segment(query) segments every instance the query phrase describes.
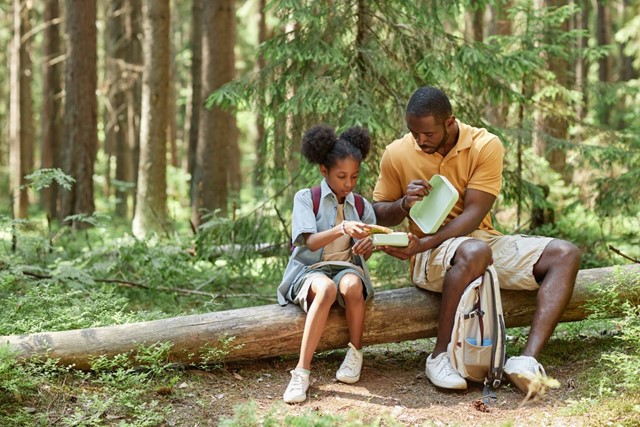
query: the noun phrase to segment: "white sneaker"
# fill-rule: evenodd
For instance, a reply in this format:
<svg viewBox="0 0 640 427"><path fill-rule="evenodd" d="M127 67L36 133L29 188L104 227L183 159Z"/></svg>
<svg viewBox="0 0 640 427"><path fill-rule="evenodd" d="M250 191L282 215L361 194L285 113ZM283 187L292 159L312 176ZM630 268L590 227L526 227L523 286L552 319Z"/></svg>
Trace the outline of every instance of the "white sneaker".
<svg viewBox="0 0 640 427"><path fill-rule="evenodd" d="M546 373L543 367L535 358L528 356L518 356L516 357L510 357L506 362L504 366L504 372L507 376L510 382L523 392L527 394L531 392L533 394L537 393L536 388L540 389L541 381L533 381L537 378L541 379L547 377ZM530 390L532 386L535 390Z"/></svg>
<svg viewBox="0 0 640 427"><path fill-rule="evenodd" d="M443 352L438 356L432 359L432 354L427 357L425 372L430 381L436 386L448 389L467 389L467 382L453 367L447 353Z"/></svg>
<svg viewBox="0 0 640 427"><path fill-rule="evenodd" d="M305 401L307 397L307 393L309 386L309 375L299 371L295 370L290 371L292 377L288 386L283 396L284 402L289 403L300 403Z"/></svg>
<svg viewBox="0 0 640 427"><path fill-rule="evenodd" d="M342 382L351 384L356 383L359 379L363 361L363 356L361 351L357 350L353 344L349 343L349 349L342 364L336 373L336 379Z"/></svg>

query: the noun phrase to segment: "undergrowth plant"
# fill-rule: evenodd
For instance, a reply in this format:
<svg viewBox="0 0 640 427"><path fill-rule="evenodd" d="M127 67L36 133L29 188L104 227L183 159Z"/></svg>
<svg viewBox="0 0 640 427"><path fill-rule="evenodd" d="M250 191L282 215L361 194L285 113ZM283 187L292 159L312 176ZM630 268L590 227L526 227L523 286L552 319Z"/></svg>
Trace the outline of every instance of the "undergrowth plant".
<svg viewBox="0 0 640 427"><path fill-rule="evenodd" d="M199 368L205 370L211 370L222 369L226 367L225 359L231 350L238 350L242 348L244 344L232 344L235 340L236 336L229 336L225 335L219 339L217 344L207 343L201 348L200 355L200 363L196 365Z"/></svg>
<svg viewBox="0 0 640 427"><path fill-rule="evenodd" d="M599 298L589 305L594 317L610 317L614 315L619 316L612 320L618 332L615 338L621 342L620 346L602 355L602 360L610 377L608 383L611 384L610 392L615 394L629 392L636 393L640 392L640 305L640 272L619 272L615 281L605 287L599 287Z"/></svg>

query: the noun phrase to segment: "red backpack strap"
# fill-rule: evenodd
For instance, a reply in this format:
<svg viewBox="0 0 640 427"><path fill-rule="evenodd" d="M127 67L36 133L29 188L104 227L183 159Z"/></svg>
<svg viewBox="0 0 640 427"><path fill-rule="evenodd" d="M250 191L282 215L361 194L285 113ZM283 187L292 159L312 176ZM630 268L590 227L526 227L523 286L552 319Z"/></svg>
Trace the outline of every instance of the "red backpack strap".
<svg viewBox="0 0 640 427"><path fill-rule="evenodd" d="M321 186L315 186L310 189L312 197L313 204L313 208L314 216L317 216L318 211L320 202L321 194ZM364 202L364 198L360 195L353 192L355 200L355 207L358 214L359 219L363 218L365 206Z"/></svg>
<svg viewBox="0 0 640 427"><path fill-rule="evenodd" d="M314 216L318 216L317 215L319 208L320 201L321 195L321 187L319 186L315 186L310 189L312 197L313 204L313 208Z"/></svg>
<svg viewBox="0 0 640 427"><path fill-rule="evenodd" d="M355 201L355 207L359 218L361 221L364 213L364 207L365 207L364 203L364 199L361 195L354 193Z"/></svg>

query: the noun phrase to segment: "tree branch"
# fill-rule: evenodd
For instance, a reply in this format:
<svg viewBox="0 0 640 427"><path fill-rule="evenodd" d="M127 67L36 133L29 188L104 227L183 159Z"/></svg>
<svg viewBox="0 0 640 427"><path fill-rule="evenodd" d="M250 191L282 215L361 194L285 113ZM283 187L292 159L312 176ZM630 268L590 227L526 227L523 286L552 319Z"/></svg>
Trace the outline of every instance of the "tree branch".
<svg viewBox="0 0 640 427"><path fill-rule="evenodd" d="M607 247L615 253L623 257L624 258L629 260L635 263L640 263L640 260L629 256L623 253L618 249L614 247L611 245L610 245Z"/></svg>
<svg viewBox="0 0 640 427"><path fill-rule="evenodd" d="M184 295L193 295L209 297L213 299L223 298L252 298L267 301L272 301L276 298L267 297L262 295L246 293L242 294L231 294L227 295L223 294L218 294L196 290L180 288L173 288L161 286L155 287L140 283L118 279L106 279L92 278L95 282L110 283L114 283L121 287L130 288L137 288L163 292L178 293ZM54 277L50 275L43 275L27 271L23 271L24 275L40 279L50 279Z"/></svg>

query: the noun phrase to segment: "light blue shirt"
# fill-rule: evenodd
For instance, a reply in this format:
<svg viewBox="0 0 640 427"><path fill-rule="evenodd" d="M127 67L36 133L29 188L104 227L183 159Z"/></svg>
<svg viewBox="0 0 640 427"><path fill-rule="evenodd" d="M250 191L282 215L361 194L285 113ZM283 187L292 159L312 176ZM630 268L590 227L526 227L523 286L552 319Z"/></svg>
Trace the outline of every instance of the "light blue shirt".
<svg viewBox="0 0 640 427"><path fill-rule="evenodd" d="M299 190L294 197L292 220L292 239L294 246L294 250L290 258L281 283L277 291L278 302L282 305L288 304L286 296L292 284L304 276L311 265L321 261L324 247L312 252L305 246L303 234L320 232L333 228L336 224L338 201L324 178L321 184L321 194L317 217L313 211L313 202L310 189ZM376 224L376 218L371 204L365 198L363 217L359 218L355 205L355 198L352 192L345 197L344 208L344 218L348 221L358 221L370 224ZM372 296L374 292L369 273L364 260L363 256L354 256L353 263L363 268L364 273L367 296ZM356 241L352 238L352 244Z"/></svg>

